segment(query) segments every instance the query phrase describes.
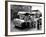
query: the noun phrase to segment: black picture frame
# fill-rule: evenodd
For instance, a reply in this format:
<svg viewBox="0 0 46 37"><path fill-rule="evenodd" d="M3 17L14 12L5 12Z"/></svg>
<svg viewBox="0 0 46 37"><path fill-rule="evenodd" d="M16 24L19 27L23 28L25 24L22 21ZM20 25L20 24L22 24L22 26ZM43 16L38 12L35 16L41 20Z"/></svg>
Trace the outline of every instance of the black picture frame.
<svg viewBox="0 0 46 37"><path fill-rule="evenodd" d="M29 2L25 1L27 2L23 1L5 1L5 36L19 36L30 35L38 35L45 34L45 3L39 2ZM8 35L8 9L7 5L8 7L8 2L16 2L27 3L33 3L40 4L44 4L44 33L40 33L32 34L26 34L14 35Z"/></svg>

